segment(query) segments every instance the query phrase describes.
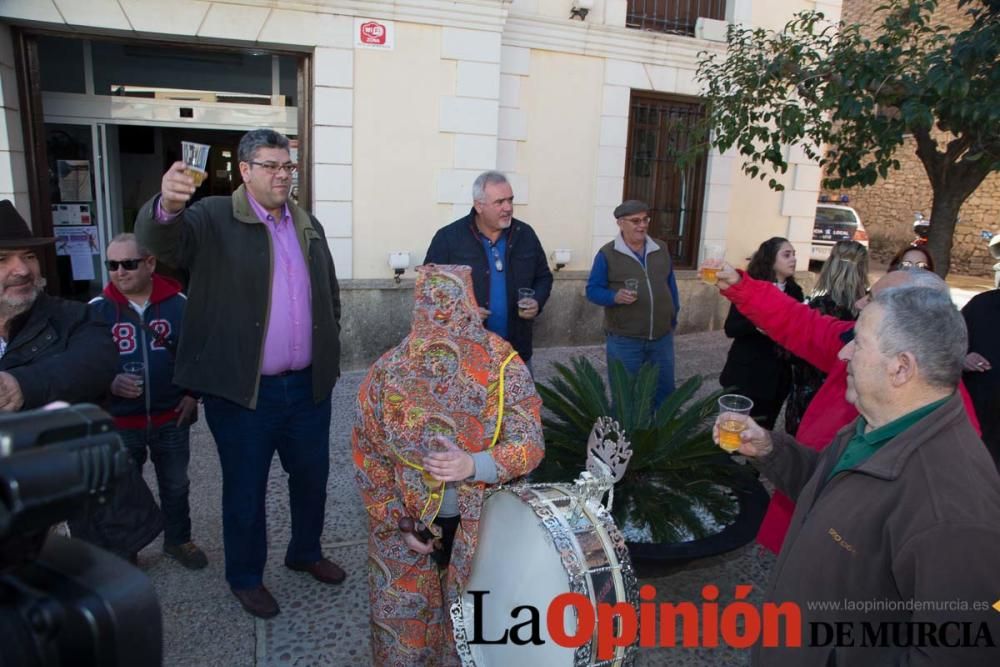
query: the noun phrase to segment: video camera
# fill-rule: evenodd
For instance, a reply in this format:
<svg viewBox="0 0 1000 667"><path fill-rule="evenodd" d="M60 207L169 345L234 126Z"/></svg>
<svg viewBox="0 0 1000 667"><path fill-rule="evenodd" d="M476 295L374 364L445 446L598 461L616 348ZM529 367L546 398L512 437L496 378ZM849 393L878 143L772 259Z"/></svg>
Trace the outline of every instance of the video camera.
<svg viewBox="0 0 1000 667"><path fill-rule="evenodd" d="M83 541L49 534L52 526L73 517L95 503L105 503L109 493L132 464L109 416L94 405L81 405L55 410L36 410L0 417L0 667L160 665L162 658L161 616L156 596L148 577L125 561Z"/></svg>

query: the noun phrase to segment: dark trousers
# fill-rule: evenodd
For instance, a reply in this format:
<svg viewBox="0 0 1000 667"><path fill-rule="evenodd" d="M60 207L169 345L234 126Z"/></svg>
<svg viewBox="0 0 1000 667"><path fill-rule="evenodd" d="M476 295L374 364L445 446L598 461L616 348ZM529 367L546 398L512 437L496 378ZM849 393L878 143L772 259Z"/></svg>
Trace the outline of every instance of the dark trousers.
<svg viewBox="0 0 1000 667"><path fill-rule="evenodd" d="M318 403L313 402L311 371L305 370L278 376L261 376L255 411L218 397L204 397L206 419L217 445L223 476L223 524L226 578L232 588L247 589L261 585L267 550L265 499L270 466L276 450L288 478L291 521L291 539L286 550L285 563L310 563L322 559L320 541L324 520L329 463L330 395Z"/></svg>
<svg viewBox="0 0 1000 667"><path fill-rule="evenodd" d="M783 396L779 399L748 396L754 403L751 413L751 417L765 430L773 430L784 403L785 397Z"/></svg>
<svg viewBox="0 0 1000 667"><path fill-rule="evenodd" d="M190 455L188 426L177 427L173 420L161 426L148 429L122 429L118 432L140 472L148 456L152 461L157 479L161 509L165 519L164 544L172 546L191 541L191 527L189 503L189 488L188 467Z"/></svg>

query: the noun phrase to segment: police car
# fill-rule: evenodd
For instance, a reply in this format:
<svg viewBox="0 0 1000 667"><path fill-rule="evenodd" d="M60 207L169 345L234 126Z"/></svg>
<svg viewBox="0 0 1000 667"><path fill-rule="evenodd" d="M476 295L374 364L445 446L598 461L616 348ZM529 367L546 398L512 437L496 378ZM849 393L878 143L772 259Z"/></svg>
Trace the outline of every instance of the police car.
<svg viewBox="0 0 1000 667"><path fill-rule="evenodd" d="M846 204L846 198L842 198L842 204L835 204L822 201L817 204L813 232L810 260L816 262L825 262L828 258L832 248L838 241L847 240L857 241L867 248L869 244L868 235L856 210Z"/></svg>

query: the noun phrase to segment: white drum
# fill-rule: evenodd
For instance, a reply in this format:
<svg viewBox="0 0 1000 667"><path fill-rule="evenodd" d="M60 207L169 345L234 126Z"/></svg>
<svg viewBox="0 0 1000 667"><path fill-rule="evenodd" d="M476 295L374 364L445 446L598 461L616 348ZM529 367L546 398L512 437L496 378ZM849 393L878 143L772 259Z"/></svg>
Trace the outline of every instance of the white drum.
<svg viewBox="0 0 1000 667"><path fill-rule="evenodd" d="M465 666L496 667L630 665L634 662L637 646L619 647L611 660L598 661L596 639L576 648L557 645L548 634L546 615L550 602L561 593L579 593L589 598L593 610L599 602L612 604L627 602L638 608L638 587L623 537L605 508L598 503L586 504L570 484L537 484L498 489L486 499L480 520L478 542L468 583L451 611L458 652ZM481 611L479 638L495 641L512 627L530 619L530 613L523 610L512 618L512 611L527 604L538 610L540 645L505 643L470 643L476 638L475 598L468 591L490 591L478 594ZM572 606L566 612L562 627L572 637L578 624ZM531 633L523 628L519 635L526 639Z"/></svg>

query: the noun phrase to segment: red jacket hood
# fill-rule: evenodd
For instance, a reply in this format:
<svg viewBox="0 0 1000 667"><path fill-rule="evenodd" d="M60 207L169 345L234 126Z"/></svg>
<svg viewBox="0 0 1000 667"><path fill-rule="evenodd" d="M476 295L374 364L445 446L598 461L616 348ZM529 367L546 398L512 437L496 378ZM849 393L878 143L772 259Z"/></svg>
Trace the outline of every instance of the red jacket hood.
<svg viewBox="0 0 1000 667"><path fill-rule="evenodd" d="M153 273L152 277L153 289L149 299L150 305L159 303L181 292L181 287L180 283L173 279ZM114 302L123 305L128 304L128 299L115 287L113 283L109 282L104 288L103 293L105 297Z"/></svg>

